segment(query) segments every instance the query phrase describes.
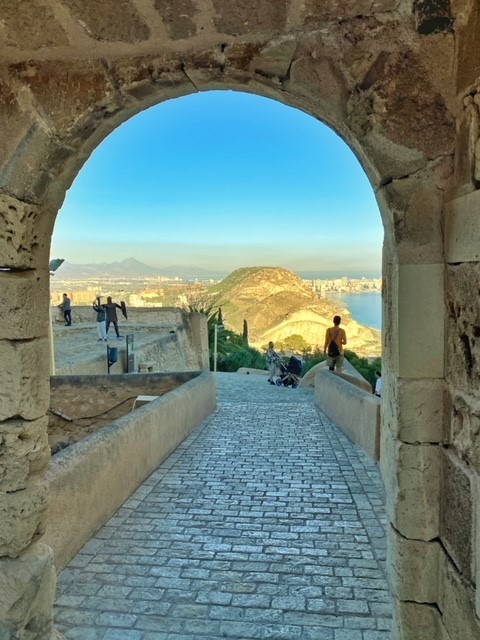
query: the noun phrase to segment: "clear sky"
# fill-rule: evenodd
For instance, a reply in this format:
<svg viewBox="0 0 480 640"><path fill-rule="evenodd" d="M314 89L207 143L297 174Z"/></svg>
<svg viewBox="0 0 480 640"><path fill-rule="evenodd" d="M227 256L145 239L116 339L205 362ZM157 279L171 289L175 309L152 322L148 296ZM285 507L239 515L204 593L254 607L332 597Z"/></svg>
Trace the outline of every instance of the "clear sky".
<svg viewBox="0 0 480 640"><path fill-rule="evenodd" d="M51 256L64 258L71 263L112 262L134 257L152 266L192 266L227 271L246 266L279 266L295 271L334 271L344 273L380 274L383 231L379 211L369 181L352 152L333 131L304 113L271 100L248 94L228 91L202 93L164 102L141 113L120 126L96 149L75 180L58 215L53 238Z"/></svg>

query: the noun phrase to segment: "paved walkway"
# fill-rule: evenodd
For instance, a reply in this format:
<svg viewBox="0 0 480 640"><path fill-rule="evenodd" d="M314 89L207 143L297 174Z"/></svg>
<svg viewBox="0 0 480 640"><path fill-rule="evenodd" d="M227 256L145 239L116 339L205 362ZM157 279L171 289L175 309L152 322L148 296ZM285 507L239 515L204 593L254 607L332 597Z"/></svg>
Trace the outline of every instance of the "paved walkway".
<svg viewBox="0 0 480 640"><path fill-rule="evenodd" d="M287 389L268 386L265 377L217 374L218 408L129 499L59 576L56 612L56 625L67 639L138 640L212 640L229 639L338 640L388 640L391 611L383 569L385 548L382 486L377 467L314 407L312 389Z"/></svg>

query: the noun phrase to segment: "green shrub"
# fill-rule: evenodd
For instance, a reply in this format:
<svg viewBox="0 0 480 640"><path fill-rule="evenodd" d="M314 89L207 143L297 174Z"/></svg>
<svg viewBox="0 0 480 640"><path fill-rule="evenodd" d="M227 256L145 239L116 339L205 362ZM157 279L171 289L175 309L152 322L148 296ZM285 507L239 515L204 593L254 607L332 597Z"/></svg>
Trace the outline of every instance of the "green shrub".
<svg viewBox="0 0 480 640"><path fill-rule="evenodd" d="M250 347L246 347L219 355L217 363L217 371L235 372L242 367L265 370L266 366L265 356L255 349Z"/></svg>

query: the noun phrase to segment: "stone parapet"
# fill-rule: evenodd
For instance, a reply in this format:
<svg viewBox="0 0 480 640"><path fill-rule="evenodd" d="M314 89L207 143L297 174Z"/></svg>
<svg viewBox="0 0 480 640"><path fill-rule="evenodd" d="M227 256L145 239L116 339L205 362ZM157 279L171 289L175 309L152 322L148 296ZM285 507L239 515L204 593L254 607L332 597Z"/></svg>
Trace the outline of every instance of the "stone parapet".
<svg viewBox="0 0 480 640"><path fill-rule="evenodd" d="M324 368L319 368L315 377L315 401L318 407L354 442L360 445L365 452L373 459L378 461L380 457L380 399L348 381L341 376Z"/></svg>
<svg viewBox="0 0 480 640"><path fill-rule="evenodd" d="M51 495L47 529L43 540L54 549L56 569L60 571L98 528L104 524L140 484L216 406L214 376L207 371L200 374L178 374L179 386L149 403L116 420L109 425L55 455L46 476ZM160 388L166 382L170 384L175 381L175 374L146 374L142 376L104 376L81 380L75 385L67 378L60 378L56 384L65 385L69 393L79 395L81 385L88 392L88 383L115 386L121 377L124 385L131 384L132 393L142 394L142 383L149 393L154 392L156 379ZM141 461L141 464L132 464L132 460Z"/></svg>

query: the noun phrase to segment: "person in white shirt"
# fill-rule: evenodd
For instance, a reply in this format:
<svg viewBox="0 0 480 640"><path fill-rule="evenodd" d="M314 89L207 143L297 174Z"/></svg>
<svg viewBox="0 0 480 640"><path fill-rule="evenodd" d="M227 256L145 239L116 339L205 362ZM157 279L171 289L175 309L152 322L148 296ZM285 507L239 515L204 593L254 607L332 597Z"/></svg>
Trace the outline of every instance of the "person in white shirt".
<svg viewBox="0 0 480 640"><path fill-rule="evenodd" d="M382 393L382 378L380 370L375 372L376 377L376 381L374 394L378 397L381 397Z"/></svg>

